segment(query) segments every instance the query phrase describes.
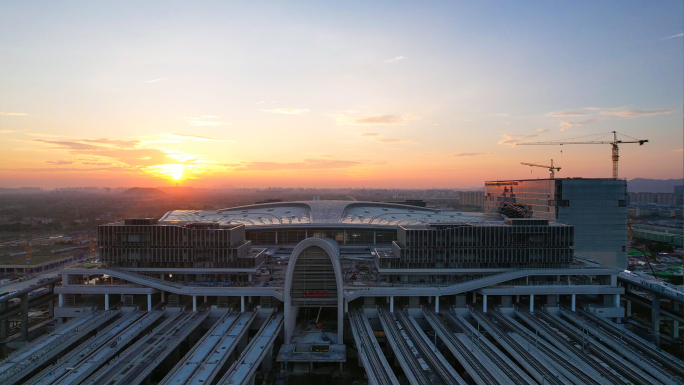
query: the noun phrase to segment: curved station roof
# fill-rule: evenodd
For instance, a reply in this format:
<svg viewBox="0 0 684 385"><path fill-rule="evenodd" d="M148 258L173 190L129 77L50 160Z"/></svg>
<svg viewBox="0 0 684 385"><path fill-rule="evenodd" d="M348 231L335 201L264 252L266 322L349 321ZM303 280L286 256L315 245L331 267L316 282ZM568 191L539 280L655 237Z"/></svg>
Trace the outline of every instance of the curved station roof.
<svg viewBox="0 0 684 385"><path fill-rule="evenodd" d="M260 204L217 210L174 210L164 215L160 221L169 223L188 222L212 222L226 225L231 224L243 224L247 227L283 227L309 225L332 227L368 226L375 227L395 227L399 225L419 225L429 223L469 223L502 222L502 217L498 215L432 209L391 203L348 201L308 201L304 202L283 202Z"/></svg>

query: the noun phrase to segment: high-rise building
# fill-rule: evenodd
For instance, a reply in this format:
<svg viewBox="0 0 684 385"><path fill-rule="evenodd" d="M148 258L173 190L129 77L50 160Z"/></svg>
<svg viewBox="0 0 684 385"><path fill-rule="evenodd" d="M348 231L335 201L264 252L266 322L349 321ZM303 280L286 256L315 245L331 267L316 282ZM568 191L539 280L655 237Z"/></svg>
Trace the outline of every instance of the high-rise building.
<svg viewBox="0 0 684 385"><path fill-rule="evenodd" d="M627 188L625 180L617 179L559 178L549 179L495 181L485 182L485 212L494 213L510 208L521 216L546 219L550 221L574 226L575 243L574 241L574 254L594 259L605 265L623 269L627 267Z"/></svg>

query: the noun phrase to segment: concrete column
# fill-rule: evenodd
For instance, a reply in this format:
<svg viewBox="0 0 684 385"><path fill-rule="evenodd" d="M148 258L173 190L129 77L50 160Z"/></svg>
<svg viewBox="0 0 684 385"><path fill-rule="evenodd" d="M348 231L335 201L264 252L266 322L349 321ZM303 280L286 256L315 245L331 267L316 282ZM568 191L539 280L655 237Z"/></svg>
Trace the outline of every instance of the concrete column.
<svg viewBox="0 0 684 385"><path fill-rule="evenodd" d="M147 296L147 310L150 311L152 310L152 296L153 295L149 294Z"/></svg>
<svg viewBox="0 0 684 385"><path fill-rule="evenodd" d="M164 280L164 275L166 274L160 274L160 279L163 280Z"/></svg>
<svg viewBox="0 0 684 385"><path fill-rule="evenodd" d="M110 310L110 307L109 294L105 294L105 310Z"/></svg>
<svg viewBox="0 0 684 385"><path fill-rule="evenodd" d="M64 294L59 294L58 297L58 304L60 308L63 307L64 307Z"/></svg>
<svg viewBox="0 0 684 385"><path fill-rule="evenodd" d="M620 308L620 294L615 294L614 299L615 308L616 307Z"/></svg>
<svg viewBox="0 0 684 385"><path fill-rule="evenodd" d="M626 317L628 317L628 318L632 316L632 307L631 309L632 302L630 300L626 300Z"/></svg>
<svg viewBox="0 0 684 385"><path fill-rule="evenodd" d="M616 274L610 276L611 278L611 286L615 287L618 286L617 283L617 278L618 278Z"/></svg>
<svg viewBox="0 0 684 385"><path fill-rule="evenodd" d="M253 276L254 275L250 274L248 276L248 282L252 282L253 278Z"/></svg>
<svg viewBox="0 0 684 385"><path fill-rule="evenodd" d="M672 330L674 340L679 338L679 321L677 320L673 320L673 325Z"/></svg>
<svg viewBox="0 0 684 385"><path fill-rule="evenodd" d="M438 313L439 313L439 296L436 296L435 299L435 312Z"/></svg>
<svg viewBox="0 0 684 385"><path fill-rule="evenodd" d="M344 312L347 313L348 313L348 301L346 300L344 300Z"/></svg>
<svg viewBox="0 0 684 385"><path fill-rule="evenodd" d="M653 331L656 339L656 343L659 347L660 343L660 299L658 295L652 293L652 325Z"/></svg>
<svg viewBox="0 0 684 385"><path fill-rule="evenodd" d="M241 298L241 312L245 313L245 297L243 296L239 297Z"/></svg>
<svg viewBox="0 0 684 385"><path fill-rule="evenodd" d="M432 303L432 297L430 296L428 296L428 303Z"/></svg>
<svg viewBox="0 0 684 385"><path fill-rule="evenodd" d="M571 309L573 312L576 311L576 296L577 295L573 294L571 296Z"/></svg>
<svg viewBox="0 0 684 385"><path fill-rule="evenodd" d="M28 293L21 295L21 337L22 341L29 341L28 337L29 325L29 298Z"/></svg>
<svg viewBox="0 0 684 385"><path fill-rule="evenodd" d="M392 296L390 296L390 312L393 312L394 310L394 297Z"/></svg>
<svg viewBox="0 0 684 385"><path fill-rule="evenodd" d="M193 308L193 312L196 312L197 310L197 297L193 295L192 298Z"/></svg>
<svg viewBox="0 0 684 385"><path fill-rule="evenodd" d="M161 296L161 302L165 302L165 292L163 290L160 292Z"/></svg>
<svg viewBox="0 0 684 385"><path fill-rule="evenodd" d="M208 301L208 297L206 294L204 297L204 303L207 303Z"/></svg>
<svg viewBox="0 0 684 385"><path fill-rule="evenodd" d="M516 295L516 303L519 303L520 301L520 295Z"/></svg>
<svg viewBox="0 0 684 385"><path fill-rule="evenodd" d="M487 311L487 297L489 297L485 294L483 294L483 312L486 313Z"/></svg>
<svg viewBox="0 0 684 385"><path fill-rule="evenodd" d="M530 307L529 311L532 312L534 312L534 295L530 295Z"/></svg>
<svg viewBox="0 0 684 385"><path fill-rule="evenodd" d="M474 290L472 294L473 299L472 300L475 305L477 302L477 294Z"/></svg>

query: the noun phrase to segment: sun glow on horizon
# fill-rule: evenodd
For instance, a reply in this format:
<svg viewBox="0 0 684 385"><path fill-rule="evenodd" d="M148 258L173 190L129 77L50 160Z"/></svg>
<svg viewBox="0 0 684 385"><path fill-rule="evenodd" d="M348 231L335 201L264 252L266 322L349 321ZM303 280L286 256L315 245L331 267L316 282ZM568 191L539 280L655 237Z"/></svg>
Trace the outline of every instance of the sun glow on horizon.
<svg viewBox="0 0 684 385"><path fill-rule="evenodd" d="M178 181L184 178L185 170L186 166L179 164L164 164L151 167L153 173L161 177Z"/></svg>

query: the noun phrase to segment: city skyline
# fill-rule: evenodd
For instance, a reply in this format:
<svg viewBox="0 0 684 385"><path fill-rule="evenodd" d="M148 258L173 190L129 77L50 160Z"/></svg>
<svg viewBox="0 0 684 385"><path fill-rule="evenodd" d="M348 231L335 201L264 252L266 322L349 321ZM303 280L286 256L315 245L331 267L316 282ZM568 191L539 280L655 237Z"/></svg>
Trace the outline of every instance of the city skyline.
<svg viewBox="0 0 684 385"><path fill-rule="evenodd" d="M0 17L0 187L140 186L255 187L479 188L487 180L549 177L547 169L522 166L520 162L553 162L562 169L556 177L611 177L610 146L514 146L517 142L593 138L615 131L650 143L621 146L620 178L672 179L683 176L683 11L681 3L644 4L619 2L556 4L541 3L433 4L395 3L391 5L355 3L324 5L313 3L254 5L213 3L156 5L135 3L61 4L57 3L3 4Z"/></svg>

